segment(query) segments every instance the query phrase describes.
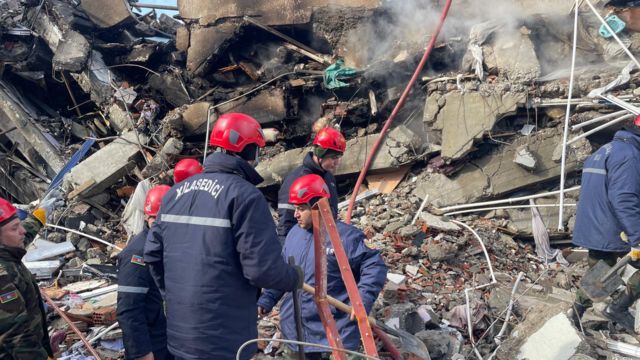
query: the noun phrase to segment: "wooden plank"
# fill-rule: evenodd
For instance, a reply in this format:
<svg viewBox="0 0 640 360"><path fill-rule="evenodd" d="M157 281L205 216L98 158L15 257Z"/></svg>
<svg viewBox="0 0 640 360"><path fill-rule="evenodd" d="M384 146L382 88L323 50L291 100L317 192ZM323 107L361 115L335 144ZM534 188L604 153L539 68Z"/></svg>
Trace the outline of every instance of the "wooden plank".
<svg viewBox="0 0 640 360"><path fill-rule="evenodd" d="M75 198L83 192L87 190L93 186L97 182L93 179L90 179L83 183L68 194L68 199L73 199Z"/></svg>
<svg viewBox="0 0 640 360"><path fill-rule="evenodd" d="M387 172L382 174L370 175L366 177L370 191L375 189L382 193L387 194L391 193L395 189L405 176L410 169L410 165L406 165L398 168L398 169L391 172Z"/></svg>

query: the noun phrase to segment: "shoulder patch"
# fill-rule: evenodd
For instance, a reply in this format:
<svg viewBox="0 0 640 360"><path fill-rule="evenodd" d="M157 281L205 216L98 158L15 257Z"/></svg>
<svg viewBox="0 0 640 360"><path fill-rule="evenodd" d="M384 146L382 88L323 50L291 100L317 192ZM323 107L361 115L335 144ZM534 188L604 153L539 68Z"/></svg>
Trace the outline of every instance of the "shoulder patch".
<svg viewBox="0 0 640 360"><path fill-rule="evenodd" d="M18 294L17 290L14 290L7 293L0 295L0 303L4 304L14 300L18 298Z"/></svg>
<svg viewBox="0 0 640 360"><path fill-rule="evenodd" d="M131 258L131 263L137 264L138 265L145 266L144 258L142 256L138 255L133 255Z"/></svg>

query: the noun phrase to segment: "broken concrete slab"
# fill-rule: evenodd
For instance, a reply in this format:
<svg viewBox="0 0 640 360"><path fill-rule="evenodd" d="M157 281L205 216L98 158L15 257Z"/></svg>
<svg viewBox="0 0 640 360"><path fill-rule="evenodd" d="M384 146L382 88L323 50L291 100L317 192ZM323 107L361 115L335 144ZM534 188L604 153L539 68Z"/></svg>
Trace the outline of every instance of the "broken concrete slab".
<svg viewBox="0 0 640 360"><path fill-rule="evenodd" d="M442 232L446 232L459 231L460 227L454 223L444 220L442 217L430 214L429 212L423 211L420 216L423 221L425 222L429 229L433 229Z"/></svg>
<svg viewBox="0 0 640 360"><path fill-rule="evenodd" d="M404 126L399 126L392 130L382 144L371 166L371 171L393 168L415 161L419 155L425 155L427 145L422 140L421 135L413 132ZM265 161L261 161L256 169L265 180L259 186L264 187L281 183L285 176L293 169L301 164L304 157L311 148L297 148L277 155ZM359 173L369 151L368 151L379 135L375 134L364 137L351 139L347 143L347 150L344 154L342 161L336 172L336 176Z"/></svg>
<svg viewBox="0 0 640 360"><path fill-rule="evenodd" d="M176 138L170 138L165 143L160 152L157 153L149 163L142 171L142 175L146 178L156 175L163 171L169 170L171 166L175 161L175 159L181 152L184 145L182 141Z"/></svg>
<svg viewBox="0 0 640 360"><path fill-rule="evenodd" d="M508 27L504 27L496 33L493 45L493 51L497 66L500 76L511 82L518 82L522 83L531 82L537 79L540 75L541 71L534 45L529 36L529 30L523 27L520 29L515 29Z"/></svg>
<svg viewBox="0 0 640 360"><path fill-rule="evenodd" d="M575 354L578 347L583 340L578 331L574 328L569 319L564 313L560 313L547 320L539 330L532 334L520 349L518 355L518 359L528 359L532 360L539 359L556 359L561 360L568 359Z"/></svg>
<svg viewBox="0 0 640 360"><path fill-rule="evenodd" d="M71 73L72 76L83 90L90 95L92 100L101 105L109 102L113 93L110 81L117 81L117 77L111 72L105 63L101 53L93 49L89 55L88 64L87 68L80 73ZM64 32L46 12L40 12L35 23L35 27L39 33L43 33L43 38L52 52L56 53L58 47L64 38Z"/></svg>
<svg viewBox="0 0 640 360"><path fill-rule="evenodd" d="M244 113L253 117L262 124L266 124L275 122L279 122L295 115L295 113L290 113L290 109L293 107L284 89L280 88L273 88L258 92L255 96L248 97L244 97L228 104L221 106L218 108L221 113L236 112Z"/></svg>
<svg viewBox="0 0 640 360"><path fill-rule="evenodd" d="M506 209L505 211L508 216L509 220L507 227L511 230L523 235L532 234L532 217L531 210L527 208L522 209ZM545 224L547 229L558 229L558 215L559 207L555 206L542 206L537 208ZM565 225L576 213L576 206L564 206L564 217ZM536 204L541 205L551 205L558 204L558 198L554 196L555 197L536 199ZM575 200L570 199L566 199L565 204L571 203L575 204Z"/></svg>
<svg viewBox="0 0 640 360"><path fill-rule="evenodd" d="M87 62L91 46L84 36L77 32L72 30L71 30L64 33L62 39L58 42L58 46L54 53L53 60L52 59L54 70L62 71L79 72L83 70Z"/></svg>
<svg viewBox="0 0 640 360"><path fill-rule="evenodd" d="M530 170L534 170L536 166L537 161L534 155L528 150L526 146L521 146L523 147L518 148L515 154L514 160L513 161L524 168Z"/></svg>
<svg viewBox="0 0 640 360"><path fill-rule="evenodd" d="M189 47L189 42L190 34L189 29L188 27L183 25L178 28L176 32L176 36L175 43L176 49L183 52L187 52Z"/></svg>
<svg viewBox="0 0 640 360"><path fill-rule="evenodd" d="M190 29L189 47L187 51L187 58L186 67L189 72L198 75L203 75L208 69L206 65L216 54L224 50L239 33L240 29L237 23L228 22L216 26L206 27L195 26Z"/></svg>
<svg viewBox="0 0 640 360"><path fill-rule="evenodd" d="M37 280L46 279L51 279L53 272L62 266L61 260L37 261L29 261L23 260L23 263L27 268L31 274L34 274Z"/></svg>
<svg viewBox="0 0 640 360"><path fill-rule="evenodd" d="M433 360L437 360L452 359L454 355L460 352L462 347L462 338L460 333L455 330L424 330L415 334L417 338L424 342L428 349L430 355Z"/></svg>
<svg viewBox="0 0 640 360"><path fill-rule="evenodd" d="M442 123L442 157L446 160L460 159L472 150L475 141L482 139L484 135L492 129L498 120L508 115L515 114L517 108L526 102L527 93L506 93L501 95L495 91L487 96L479 92L451 92L444 96L445 104L437 115L438 121ZM427 100L427 106L433 108L433 100Z"/></svg>
<svg viewBox="0 0 640 360"><path fill-rule="evenodd" d="M126 110L123 109L120 101L112 104L108 108L108 116L109 122L111 126L117 133L121 133L124 131L132 130L133 120L129 119L129 115Z"/></svg>
<svg viewBox="0 0 640 360"><path fill-rule="evenodd" d="M30 244L24 257L24 261L38 261L50 259L60 255L75 251L76 249L74 245L71 242L67 241L60 243L56 243L42 239L37 239L32 243Z"/></svg>
<svg viewBox="0 0 640 360"><path fill-rule="evenodd" d="M439 207L457 204L474 202L483 198L503 196L520 189L527 188L560 177L560 164L552 160L555 145L562 141L562 128L552 128L543 130L528 137L517 138L511 145L506 145L498 149L491 155L466 164L461 171L454 176L449 178L441 174L423 174L416 188L415 194L422 198L429 194L429 202ZM569 174L579 169L582 163L592 151L591 145L587 142L583 142L581 147L568 154L565 171ZM534 171L527 170L512 162L515 153L519 147L528 144L530 150L539 161Z"/></svg>
<svg viewBox="0 0 640 360"><path fill-rule="evenodd" d="M573 325L567 315L570 304L559 305L555 306L540 305L533 308L529 311L526 319L515 327L510 337L501 345L496 354L496 359L526 359L535 360L549 359L568 360L574 355L580 353L590 354L590 347L584 340L581 334Z"/></svg>
<svg viewBox="0 0 640 360"><path fill-rule="evenodd" d="M178 107L192 102L189 96L185 91L183 85L180 79L171 73L164 73L160 75L154 74L149 79L149 86L162 94L167 101L174 106Z"/></svg>
<svg viewBox="0 0 640 360"><path fill-rule="evenodd" d="M182 114L182 122L186 136L197 135L206 133L206 128L208 112L212 104L208 102L198 102L188 106ZM216 117L212 118L212 122L216 119L214 118Z"/></svg>
<svg viewBox="0 0 640 360"><path fill-rule="evenodd" d="M80 6L93 22L101 28L109 28L123 23L126 21L132 21L133 18L127 2L118 0L83 0L80 4Z"/></svg>
<svg viewBox="0 0 640 360"><path fill-rule="evenodd" d="M126 58L126 62L137 63L147 63L156 52L158 48L157 44L141 44L134 46L132 50Z"/></svg>
<svg viewBox="0 0 640 360"><path fill-rule="evenodd" d="M74 167L65 177L64 181L67 188L71 187L76 188L88 184L87 188L82 192L84 196L90 196L95 195L103 191L118 181L118 179L136 167L136 157L140 155L140 146L138 143L138 137L142 145L146 145L148 140L146 136L140 133L137 137L135 132L127 132L115 140Z"/></svg>
<svg viewBox="0 0 640 360"><path fill-rule="evenodd" d="M381 6L381 0L304 0L293 2L286 0L279 0L264 2L257 2L249 0L213 0L209 1L191 0L178 0L178 5L180 16L185 19L199 20L200 25L212 24L226 18L240 18L244 16L258 17L263 24L270 25L303 24L309 22L315 8L333 6L373 9Z"/></svg>
<svg viewBox="0 0 640 360"><path fill-rule="evenodd" d="M117 77L110 71L103 59L102 54L94 50L91 53L87 69L81 73L73 73L71 74L78 84L86 93L90 94L91 99L99 105L110 103L114 90L111 83L117 81Z"/></svg>

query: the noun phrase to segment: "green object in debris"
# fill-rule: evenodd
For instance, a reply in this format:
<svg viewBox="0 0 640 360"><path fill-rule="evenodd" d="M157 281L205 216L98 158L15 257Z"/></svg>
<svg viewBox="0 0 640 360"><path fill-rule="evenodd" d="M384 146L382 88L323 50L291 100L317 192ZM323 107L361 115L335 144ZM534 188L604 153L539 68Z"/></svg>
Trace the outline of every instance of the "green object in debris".
<svg viewBox="0 0 640 360"><path fill-rule="evenodd" d="M624 29L626 25L622 20L615 15L611 15L605 19L606 22L616 35ZM599 33L602 37L606 38L610 38L613 36L604 24L599 28Z"/></svg>
<svg viewBox="0 0 640 360"><path fill-rule="evenodd" d="M353 68L347 67L344 66L344 59L338 59L335 63L326 68L324 72L324 84L327 89L332 89L344 87L349 86L349 84L340 80L342 79L351 78L359 74L359 71Z"/></svg>

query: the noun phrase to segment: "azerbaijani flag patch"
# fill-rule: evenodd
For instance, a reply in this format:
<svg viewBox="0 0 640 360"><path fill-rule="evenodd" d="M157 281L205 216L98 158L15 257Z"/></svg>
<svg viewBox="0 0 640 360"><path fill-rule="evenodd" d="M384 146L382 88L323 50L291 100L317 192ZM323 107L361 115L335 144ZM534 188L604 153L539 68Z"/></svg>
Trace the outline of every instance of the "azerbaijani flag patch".
<svg viewBox="0 0 640 360"><path fill-rule="evenodd" d="M2 304L9 302L18 298L18 294L17 290L16 290L0 295L0 303L4 303Z"/></svg>
<svg viewBox="0 0 640 360"><path fill-rule="evenodd" d="M131 263L137 264L138 265L145 266L145 263L143 257L138 255L133 255L131 259Z"/></svg>

